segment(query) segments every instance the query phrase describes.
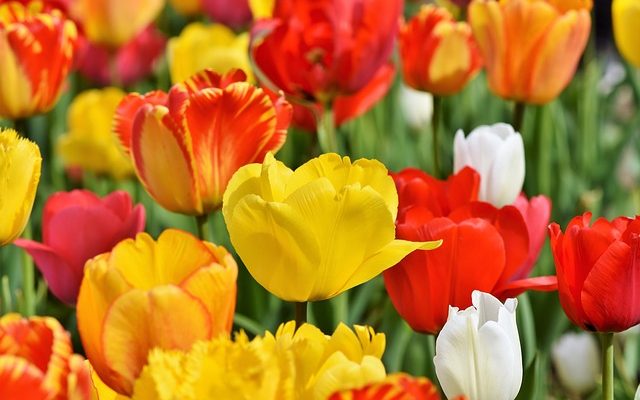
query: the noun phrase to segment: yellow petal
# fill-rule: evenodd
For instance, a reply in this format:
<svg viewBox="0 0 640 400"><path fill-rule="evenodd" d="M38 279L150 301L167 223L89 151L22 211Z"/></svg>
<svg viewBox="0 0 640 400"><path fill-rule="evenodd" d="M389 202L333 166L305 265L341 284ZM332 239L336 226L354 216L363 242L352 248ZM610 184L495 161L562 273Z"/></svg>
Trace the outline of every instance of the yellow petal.
<svg viewBox="0 0 640 400"><path fill-rule="evenodd" d="M113 390L103 382L92 367L89 361L85 361L87 365L91 372L91 382L93 386L92 391L91 400L125 400L130 398L117 393Z"/></svg>
<svg viewBox="0 0 640 400"><path fill-rule="evenodd" d="M157 286L171 284L178 285L200 268L210 266L218 261L205 243L189 233L174 229L167 229L161 233L156 242L148 233L139 233L135 239L128 239L118 244L112 251L109 257L110 264L117 269L128 283L134 287L147 290Z"/></svg>
<svg viewBox="0 0 640 400"><path fill-rule="evenodd" d="M624 57L635 66L640 68L640 42L638 39L640 36L640 24L637 22L640 21L640 4L635 0L614 0L612 6L612 12L615 41L620 52Z"/></svg>
<svg viewBox="0 0 640 400"><path fill-rule="evenodd" d="M105 358L109 366L120 373L125 379L125 386L115 389L131 395L133 389L133 384L147 361L149 351L154 348L188 350L196 341L211 338L211 319L205 307L201 302L175 286L160 286L147 291L135 289L128 292L117 299L111 307L105 319L102 340Z"/></svg>
<svg viewBox="0 0 640 400"><path fill-rule="evenodd" d="M4 29L0 33L0 66L0 74L3 82L0 86L0 117L7 118L16 118L31 114L36 107L36 103L33 94L32 85L28 78L19 61L19 57L15 54L8 40L7 33Z"/></svg>
<svg viewBox="0 0 640 400"><path fill-rule="evenodd" d="M249 0L249 4L254 20L265 18L270 18L273 14L274 10L275 0Z"/></svg>
<svg viewBox="0 0 640 400"><path fill-rule="evenodd" d="M172 119L167 108L162 106L145 106L139 113L134 123L133 134L131 142L133 160L138 176L151 196L161 205L168 210L186 214L199 215L203 212L198 187L195 180L195 169L190 139L184 132Z"/></svg>
<svg viewBox="0 0 640 400"><path fill-rule="evenodd" d="M379 358L371 356L365 356L361 362L354 362L350 360L341 352L336 352L331 355L308 384L307 394L303 398L308 398L316 400L325 400L333 393L344 390L361 387L371 383L378 382L384 380L386 373L384 366Z"/></svg>
<svg viewBox="0 0 640 400"><path fill-rule="evenodd" d="M41 172L41 158L38 146L34 143L22 138L13 130L0 130L0 246L10 243L20 235L25 227L31 212Z"/></svg>
<svg viewBox="0 0 640 400"><path fill-rule="evenodd" d="M444 93L453 93L459 90L466 82L468 78L471 65L471 53L469 49L469 37L471 33L468 25L464 23L454 23L439 23L434 30L434 34L441 38L438 46L434 52L429 69L429 75L431 80L436 86L433 92Z"/></svg>

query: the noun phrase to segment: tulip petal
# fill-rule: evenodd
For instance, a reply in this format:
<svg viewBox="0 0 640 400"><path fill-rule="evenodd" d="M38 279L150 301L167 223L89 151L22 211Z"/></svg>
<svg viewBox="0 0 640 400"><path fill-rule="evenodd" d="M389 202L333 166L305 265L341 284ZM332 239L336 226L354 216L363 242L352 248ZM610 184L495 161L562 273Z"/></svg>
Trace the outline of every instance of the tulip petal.
<svg viewBox="0 0 640 400"><path fill-rule="evenodd" d="M194 159L196 164L198 185L201 189L201 194L205 202L205 209L210 211L219 207L226 187L233 174L242 166L254 162L262 162L268 151L276 151L283 145L286 138L286 130L276 130L277 115L271 100L263 90L244 82L237 82L224 89L204 89L190 97L190 101L185 111L185 119L193 141Z"/></svg>
<svg viewBox="0 0 640 400"><path fill-rule="evenodd" d="M66 304L75 305L83 274L81 270L74 269L59 255L51 248L45 245L31 240L19 239L14 244L26 251L33 259L37 267L44 277L48 287L55 296Z"/></svg>
<svg viewBox="0 0 640 400"><path fill-rule="evenodd" d="M73 190L69 192L60 192L52 194L47 200L43 212L43 243L49 243L51 239L52 233L48 227L51 226L51 219L62 209L72 206L88 207L95 206L100 204L100 198L92 192L88 190Z"/></svg>
<svg viewBox="0 0 640 400"><path fill-rule="evenodd" d="M636 254L632 254L632 248L626 243L619 241L612 243L595 264L584 282L581 299L588 327L601 332L618 332L640 323L640 262L638 262L638 243L640 239L636 238L635 250Z"/></svg>
<svg viewBox="0 0 640 400"><path fill-rule="evenodd" d="M501 207L512 204L515 202L523 187L525 175L525 162L524 145L521 134L513 134L513 130L511 129L512 134L502 140L504 141L497 149L494 160L489 172L487 186L487 193L490 194L488 201L497 207Z"/></svg>
<svg viewBox="0 0 640 400"><path fill-rule="evenodd" d="M237 267L234 261L226 268L219 264L214 264L210 267L200 268L180 284L180 287L194 297L200 299L208 310L209 314L216 317L212 322L212 334L215 336L221 333L225 334L231 331L232 327L236 301L236 291Z"/></svg>
<svg viewBox="0 0 640 400"><path fill-rule="evenodd" d="M113 388L122 390L128 394L132 393L134 381L139 375L147 361L148 352L154 348L189 350L194 342L211 338L211 321L205 306L198 300L177 287L171 286L160 286L147 291L134 289L121 296L113 303L105 317L102 343L105 359L110 367L119 372L124 378L124 386Z"/></svg>
<svg viewBox="0 0 640 400"><path fill-rule="evenodd" d="M145 233L138 234L135 239L123 242L114 248L109 256L109 262L119 271L121 275L131 286L142 289L149 289L161 285L178 284L184 280L194 271L202 267L208 267L218 261L206 245L196 237L186 232L173 229L169 229L162 232L156 241L149 235Z"/></svg>
<svg viewBox="0 0 640 400"><path fill-rule="evenodd" d="M190 139L177 124L169 114L169 110L162 106L152 107L147 105L138 113L134 122L131 140L131 147L134 164L139 177L150 195L164 207L171 211L189 214L202 214L199 188L195 178L195 166Z"/></svg>
<svg viewBox="0 0 640 400"><path fill-rule="evenodd" d="M51 400L55 398L56 392L51 389L47 389L44 385L44 373L34 365L22 358L8 355L0 355L0 398L5 399Z"/></svg>
<svg viewBox="0 0 640 400"><path fill-rule="evenodd" d="M640 67L640 54L637 37L638 29L638 21L640 17L640 8L635 0L614 0L612 3L613 29L614 28L615 41L620 52L627 60L637 67Z"/></svg>
<svg viewBox="0 0 640 400"><path fill-rule="evenodd" d="M0 74L3 78L3 83L0 87L0 104L0 115L5 116L18 116L26 112L30 114L32 110L33 93L34 89L25 71L20 63L20 53L15 53L4 29L0 37L0 52L3 56L2 63L0 63Z"/></svg>
<svg viewBox="0 0 640 400"><path fill-rule="evenodd" d="M102 341L93 339L101 337L105 317L110 306L118 297L128 291L130 287L118 271L109 267L107 263L107 255L102 255L97 257L87 266L78 297L77 308L78 330L87 356L92 362L93 367L100 376L110 387L122 389L125 385L123 376L109 367L103 355Z"/></svg>
<svg viewBox="0 0 640 400"><path fill-rule="evenodd" d="M126 154L131 154L131 140L134 126L134 122L138 113L146 104L155 105L163 105L167 104L168 98L167 94L161 91L153 91L143 95L136 93L132 93L124 97L117 107L114 118L113 132L117 135L121 145Z"/></svg>
<svg viewBox="0 0 640 400"><path fill-rule="evenodd" d="M548 292L549 291L554 291L558 289L558 280L556 276L539 276L541 277L536 277L521 279L509 282L503 286L496 287L494 290L494 294L498 299L503 300L509 298L513 298L528 290Z"/></svg>

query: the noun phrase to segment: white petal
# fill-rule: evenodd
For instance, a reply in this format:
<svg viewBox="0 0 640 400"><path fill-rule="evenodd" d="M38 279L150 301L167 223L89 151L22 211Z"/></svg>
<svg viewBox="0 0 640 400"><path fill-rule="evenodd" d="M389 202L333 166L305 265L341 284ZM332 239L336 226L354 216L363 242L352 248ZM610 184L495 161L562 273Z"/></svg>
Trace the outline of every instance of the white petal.
<svg viewBox="0 0 640 400"><path fill-rule="evenodd" d="M494 161L491 167L487 184L487 201L497 207L502 207L506 205L513 204L522 190L525 177L525 163L524 146L522 138L519 134L514 134L506 139L496 153Z"/></svg>
<svg viewBox="0 0 640 400"><path fill-rule="evenodd" d="M597 378L600 373L599 348L598 344L593 335L585 332L579 333L569 333L562 335L553 346L551 356L560 381L564 387L574 394L585 394L591 391L596 386Z"/></svg>
<svg viewBox="0 0 640 400"><path fill-rule="evenodd" d="M408 125L415 129L420 128L430 122L433 114L433 96L429 93L416 90L403 84L400 87L399 96L401 109Z"/></svg>
<svg viewBox="0 0 640 400"><path fill-rule="evenodd" d="M469 152L467 144L464 133L460 128L456 133L454 137L454 173L456 173L466 166L471 166L472 161Z"/></svg>

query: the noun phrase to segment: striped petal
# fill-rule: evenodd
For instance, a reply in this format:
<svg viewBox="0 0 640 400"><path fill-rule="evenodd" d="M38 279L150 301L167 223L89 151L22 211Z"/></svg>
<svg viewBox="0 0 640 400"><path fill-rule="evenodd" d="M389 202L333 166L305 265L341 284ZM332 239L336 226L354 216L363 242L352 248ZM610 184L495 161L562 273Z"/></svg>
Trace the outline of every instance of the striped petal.
<svg viewBox="0 0 640 400"><path fill-rule="evenodd" d="M41 370L26 360L20 357L4 355L0 357L0 398L5 399L27 399L50 400L55 398L56 394L54 390L45 387L44 382L44 375Z"/></svg>

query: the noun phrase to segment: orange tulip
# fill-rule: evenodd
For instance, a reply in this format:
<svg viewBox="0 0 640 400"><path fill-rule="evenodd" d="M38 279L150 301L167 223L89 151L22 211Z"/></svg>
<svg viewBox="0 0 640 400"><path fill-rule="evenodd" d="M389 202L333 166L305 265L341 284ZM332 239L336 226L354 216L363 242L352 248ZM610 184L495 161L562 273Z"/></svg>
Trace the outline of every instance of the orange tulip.
<svg viewBox="0 0 640 400"><path fill-rule="evenodd" d="M89 400L91 391L90 373L82 358L72 353L70 336L56 319L48 317L33 317L29 319L22 319L18 314L8 314L0 318L0 399L77 400Z"/></svg>
<svg viewBox="0 0 640 400"><path fill-rule="evenodd" d="M135 240L128 239L117 244L110 253L106 253L87 261L77 304L78 327L87 356L99 377L110 387L121 394L131 395L134 383L147 361L148 352L153 348L189 350L194 342L228 334L232 326L235 305L237 266L232 257L223 247L200 241L190 234L176 230L165 230L155 242L147 233L139 233Z"/></svg>
<svg viewBox="0 0 640 400"><path fill-rule="evenodd" d="M474 77L481 67L481 59L470 29L469 24L462 22L456 22L452 15L446 9L432 5L426 5L421 8L420 12L403 26L400 36L400 48L405 82L414 89L428 92L438 95L449 95L460 91L468 81Z"/></svg>
<svg viewBox="0 0 640 400"><path fill-rule="evenodd" d="M486 0L475 0L468 9L469 21L484 60L490 88L495 94L501 97L527 103L544 104L554 99L571 81L590 34L591 18L588 10L588 2L549 0L538 1L526 0L503 0L499 2Z"/></svg>
<svg viewBox="0 0 640 400"><path fill-rule="evenodd" d="M251 163L262 162L268 151L275 152L283 145L292 113L291 106L281 96L273 101L266 92L244 81L246 77L242 71L234 70L222 76L210 70L206 70L181 83L174 85L168 93L156 91L142 95L135 93L126 96L116 110L115 130L123 146L132 158L138 176L149 193L157 202L170 211L193 215L206 214L221 207L223 193L231 177L240 167Z"/></svg>
<svg viewBox="0 0 640 400"><path fill-rule="evenodd" d="M0 3L0 80L0 117L14 119L26 117L49 110L54 106L60 94L72 62L77 38L77 31L73 22L66 20L58 10L45 11L42 2L36 2L26 5L16 2Z"/></svg>

